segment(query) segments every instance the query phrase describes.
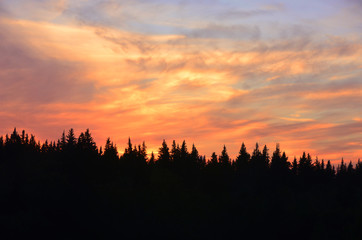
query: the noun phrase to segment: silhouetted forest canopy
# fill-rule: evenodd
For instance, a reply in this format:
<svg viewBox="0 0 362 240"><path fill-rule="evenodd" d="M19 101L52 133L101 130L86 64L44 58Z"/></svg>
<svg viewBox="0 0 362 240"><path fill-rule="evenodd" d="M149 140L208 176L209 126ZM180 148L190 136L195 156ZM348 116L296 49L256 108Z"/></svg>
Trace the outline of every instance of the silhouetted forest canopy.
<svg viewBox="0 0 362 240"><path fill-rule="evenodd" d="M359 159L356 164L342 160L336 167L329 161L319 160L304 152L301 157L290 159L281 149L278 143L272 151L266 146L261 147L257 143L251 152L242 142L238 155L233 160L228 154L226 146L222 148L219 154L213 152L210 157L200 155L195 145L190 146L184 141L180 143L163 141L157 153L147 154L147 144L135 145L129 140L123 154L119 155L117 146L108 138L104 146L98 148L88 128L77 137L72 129L62 134L59 140L41 143L32 135L14 129L13 133L0 138L0 183L1 225L4 231L14 237L19 235L36 234L59 239L73 239L81 237L104 238L112 237L129 238L147 238L156 237L176 239L191 239L210 238L215 239L237 237L258 237L277 236L282 238L303 239L357 239L361 238L362 216L362 164Z"/></svg>

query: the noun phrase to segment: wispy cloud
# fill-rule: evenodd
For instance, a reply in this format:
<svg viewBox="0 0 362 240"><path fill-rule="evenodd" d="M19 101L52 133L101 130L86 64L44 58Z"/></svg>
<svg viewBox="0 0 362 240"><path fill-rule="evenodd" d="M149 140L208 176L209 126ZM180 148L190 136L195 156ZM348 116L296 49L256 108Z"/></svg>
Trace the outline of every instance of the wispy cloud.
<svg viewBox="0 0 362 240"><path fill-rule="evenodd" d="M247 142L248 148L252 148L257 141L272 148L278 141L290 156L299 155L305 150L325 158L336 159L344 156L353 160L360 154L361 130L361 109L362 45L360 33L344 34L330 27L325 30L329 15L313 24L307 19L287 19L294 9L292 2L274 5L248 3L245 7L235 3L222 4L220 0L206 6L192 1L177 2L173 1L53 1L19 1L15 2L5 1L0 4L0 12L9 12L0 18L0 34L0 95L1 101L0 120L4 123L0 129L4 133L16 125L33 131L43 139L48 138L55 139L63 129L74 127L80 131L89 127L100 144L109 136L121 146L130 135L137 143L145 139L151 149L157 150L162 139L194 142L203 154L209 155L225 142L232 156L236 154L242 140ZM18 7L20 3L28 4L31 11L26 13ZM340 9L332 9L329 14L336 16Z"/></svg>

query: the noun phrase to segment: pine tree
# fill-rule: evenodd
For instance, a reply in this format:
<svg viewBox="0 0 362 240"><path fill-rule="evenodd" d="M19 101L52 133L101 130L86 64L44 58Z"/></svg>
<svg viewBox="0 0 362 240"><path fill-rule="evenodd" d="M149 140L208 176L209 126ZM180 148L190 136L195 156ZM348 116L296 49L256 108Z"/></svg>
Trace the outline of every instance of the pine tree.
<svg viewBox="0 0 362 240"><path fill-rule="evenodd" d="M245 145L243 141L238 157L236 159L235 163L236 169L238 172L245 171L247 170L250 160L250 154L248 153Z"/></svg>
<svg viewBox="0 0 362 240"><path fill-rule="evenodd" d="M66 145L67 149L72 150L75 148L76 144L76 140L73 128L71 128L68 133L66 137Z"/></svg>
<svg viewBox="0 0 362 240"><path fill-rule="evenodd" d="M341 163L342 164L338 165L337 170L337 175L342 176L346 175L347 171L347 168L345 162L344 164L344 160L342 157Z"/></svg>
<svg viewBox="0 0 362 240"><path fill-rule="evenodd" d="M263 153L260 152L258 143L256 143L256 146L251 157L250 165L253 170L254 174L256 174L263 173L268 166L267 163L267 156L268 156L267 152L267 148L264 148L264 149Z"/></svg>
<svg viewBox="0 0 362 240"><path fill-rule="evenodd" d="M162 166L163 167L170 167L170 156L169 149L165 140L163 140L161 149L160 147L159 149L158 156L158 162L157 160L158 165Z"/></svg>
<svg viewBox="0 0 362 240"><path fill-rule="evenodd" d="M3 136L0 136L0 151L4 146L4 141Z"/></svg>
<svg viewBox="0 0 362 240"><path fill-rule="evenodd" d="M22 144L27 144L25 143L26 135L25 130L22 130L21 141Z"/></svg>
<svg viewBox="0 0 362 240"><path fill-rule="evenodd" d="M22 142L21 139L21 138L16 129L15 127L13 131L13 132L10 137L10 140L11 144L15 144L20 146Z"/></svg>
<svg viewBox="0 0 362 240"><path fill-rule="evenodd" d="M274 170L281 169L283 167L282 164L281 157L281 153L280 149L279 144L276 145L276 149L273 153L273 155L271 161L271 169Z"/></svg>
<svg viewBox="0 0 362 240"><path fill-rule="evenodd" d="M153 151L152 151L150 159L148 162L149 167L150 166L154 166L155 164L155 157Z"/></svg>
<svg viewBox="0 0 362 240"><path fill-rule="evenodd" d="M350 176L352 176L354 172L354 168L353 167L352 161L350 161L347 168L347 174Z"/></svg>
<svg viewBox="0 0 362 240"><path fill-rule="evenodd" d="M314 164L314 165L317 172L320 172L321 170L321 164L317 156Z"/></svg>
<svg viewBox="0 0 362 240"><path fill-rule="evenodd" d="M226 149L226 146L224 145L223 149L220 156L219 157L219 163L223 166L227 166L231 164L229 156Z"/></svg>
<svg viewBox="0 0 362 240"><path fill-rule="evenodd" d="M269 152L268 153L269 150L266 145L265 145L262 152L262 159L264 167L268 168L269 167L269 163L270 159Z"/></svg>
<svg viewBox="0 0 362 240"><path fill-rule="evenodd" d="M292 173L296 176L298 173L298 163L296 157L294 157L294 159L292 163Z"/></svg>
<svg viewBox="0 0 362 240"><path fill-rule="evenodd" d="M132 155L131 153L130 163L133 167L138 169L143 168L147 165L148 156L147 155L147 148L145 142L143 142L142 145L138 145L138 149L134 148Z"/></svg>
<svg viewBox="0 0 362 240"><path fill-rule="evenodd" d="M104 150L103 157L105 160L110 161L114 161L119 159L118 154L117 146L112 143L114 142L111 142L110 138L107 138L107 139Z"/></svg>
<svg viewBox="0 0 362 240"><path fill-rule="evenodd" d="M324 159L322 159L321 164L321 169L323 173L325 169Z"/></svg>
<svg viewBox="0 0 362 240"><path fill-rule="evenodd" d="M331 164L330 160L328 160L326 167L326 168L325 172L327 177L331 178L334 177L334 170Z"/></svg>
<svg viewBox="0 0 362 240"><path fill-rule="evenodd" d="M47 139L41 147L41 152L44 153L48 153L49 151L49 147Z"/></svg>
<svg viewBox="0 0 362 240"><path fill-rule="evenodd" d="M142 164L143 162L146 163L148 159L147 152L147 147L144 141L142 142L142 146L139 146L139 154Z"/></svg>
<svg viewBox="0 0 362 240"><path fill-rule="evenodd" d="M211 156L210 163L212 166L216 166L218 163L218 158L215 152L213 152Z"/></svg>
<svg viewBox="0 0 362 240"><path fill-rule="evenodd" d="M176 166L179 166L180 165L181 157L180 148L178 144L177 145L174 139L173 142L171 152L171 159L173 163L175 163Z"/></svg>
<svg viewBox="0 0 362 240"><path fill-rule="evenodd" d="M307 177L312 175L313 169L312 161L311 157L309 153L306 156L306 154L304 151L303 154L299 161L298 168L299 174Z"/></svg>
<svg viewBox="0 0 362 240"><path fill-rule="evenodd" d="M187 147L185 140L184 140L181 146L180 151L180 155L181 161L185 162L186 161L188 160L188 155L189 155Z"/></svg>
<svg viewBox="0 0 362 240"><path fill-rule="evenodd" d="M133 151L133 149L130 137L128 139L128 147L125 149L124 154L126 155L127 154L131 154Z"/></svg>
<svg viewBox="0 0 362 240"><path fill-rule="evenodd" d="M192 148L189 158L190 156L190 161L192 166L200 168L202 167L202 157L201 160L198 152L198 151L195 146L193 143Z"/></svg>
<svg viewBox="0 0 362 240"><path fill-rule="evenodd" d="M357 176L361 176L362 174L362 163L360 159L359 158L355 167L355 171Z"/></svg>

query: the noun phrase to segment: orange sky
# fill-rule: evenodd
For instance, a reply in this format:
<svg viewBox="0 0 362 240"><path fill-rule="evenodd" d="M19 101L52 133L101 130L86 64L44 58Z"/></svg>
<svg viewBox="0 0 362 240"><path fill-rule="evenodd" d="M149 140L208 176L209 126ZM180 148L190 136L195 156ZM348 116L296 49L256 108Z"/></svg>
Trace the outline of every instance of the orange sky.
<svg viewBox="0 0 362 240"><path fill-rule="evenodd" d="M343 3L332 1L337 5L326 15L315 17L312 12L293 18L289 17L295 10L291 4L268 5L265 0L247 10L240 6L238 14L244 13L245 17L240 20L230 19L231 11L220 21L211 14L222 14L223 8L208 6L209 14L199 19L192 11L200 6L190 3L172 16L167 15L157 16L157 8L146 12L148 2L94 1L45 1L41 4L29 4L27 12L20 10L21 0L0 2L0 117L2 134L11 132L14 127L33 133L41 140L57 140L63 131L73 127L77 134L89 127L99 146L103 145L109 136L122 151L130 135L134 143L145 141L150 151L156 151L164 138L170 145L173 139L179 142L185 139L190 147L194 142L200 153L209 157L213 151L220 152L225 143L231 156L235 157L243 140L251 153L256 142L267 145L272 151L278 141L291 159L305 151L321 158L339 161L341 157L355 161L362 156L362 46L361 29L361 17L354 11L356 2ZM175 11L172 2L154 1L159 10ZM256 16L247 14L254 14L257 9L261 13ZM273 29L267 24L274 20Z"/></svg>

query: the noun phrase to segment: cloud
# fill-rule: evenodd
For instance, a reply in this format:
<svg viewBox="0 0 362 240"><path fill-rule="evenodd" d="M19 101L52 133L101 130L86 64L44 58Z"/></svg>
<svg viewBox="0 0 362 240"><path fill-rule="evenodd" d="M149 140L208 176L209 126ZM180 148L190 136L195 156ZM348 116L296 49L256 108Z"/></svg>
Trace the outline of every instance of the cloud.
<svg viewBox="0 0 362 240"><path fill-rule="evenodd" d="M3 3L0 2L0 13L3 17L4 16L8 15L8 13L3 4Z"/></svg>
<svg viewBox="0 0 362 240"><path fill-rule="evenodd" d="M283 11L285 8L284 4L280 3L276 4L273 4L265 5L260 8L252 10L238 9L230 9L220 14L220 17L222 18L231 19L229 18L236 19L240 19L260 16L261 15L265 15L275 13L273 12Z"/></svg>
<svg viewBox="0 0 362 240"><path fill-rule="evenodd" d="M58 59L40 57L30 44L27 41L27 36L24 36L16 30L0 21L0 37L2 40L0 43L0 50L2 54L0 61L0 75L2 80L0 83L1 87L0 94L3 101L21 101L28 104L37 104L53 102L85 102L91 100L95 90L92 83L83 82L79 74L81 66L74 62L63 61Z"/></svg>
<svg viewBox="0 0 362 240"><path fill-rule="evenodd" d="M304 21L278 21L279 17L289 11L282 6L259 7L255 6L232 8L232 4L219 8L219 1L213 1L217 5L207 6L189 1L178 4L171 1L70 1L57 8L58 1L42 2L45 6L33 5L37 10L51 12L46 18L18 19L19 15L4 16L0 23L0 52L0 96L2 103L0 118L6 127L0 129L2 131L15 125L33 130L42 138L58 138L62 130L74 127L80 131L90 127L100 145L109 136L121 147L130 135L137 143L145 139L151 149L157 150L162 139L195 142L202 154L209 155L226 143L231 156L237 155L242 140L252 149L256 141L271 146L278 141L290 156L301 154L304 150L334 159L344 156L352 158L361 140L360 121L352 120L361 118L360 106L361 98L361 39L353 35L337 36L325 34L318 24L312 27ZM216 24L215 17L228 11L241 15L240 19L232 14ZM271 19L270 23L265 23L266 19Z"/></svg>
<svg viewBox="0 0 362 240"><path fill-rule="evenodd" d="M260 37L260 29L256 26L253 27L241 25L228 25L228 26L216 24L211 24L203 28L195 29L194 29L190 32L185 35L192 38L210 38L215 39L224 38L239 39L258 40Z"/></svg>

